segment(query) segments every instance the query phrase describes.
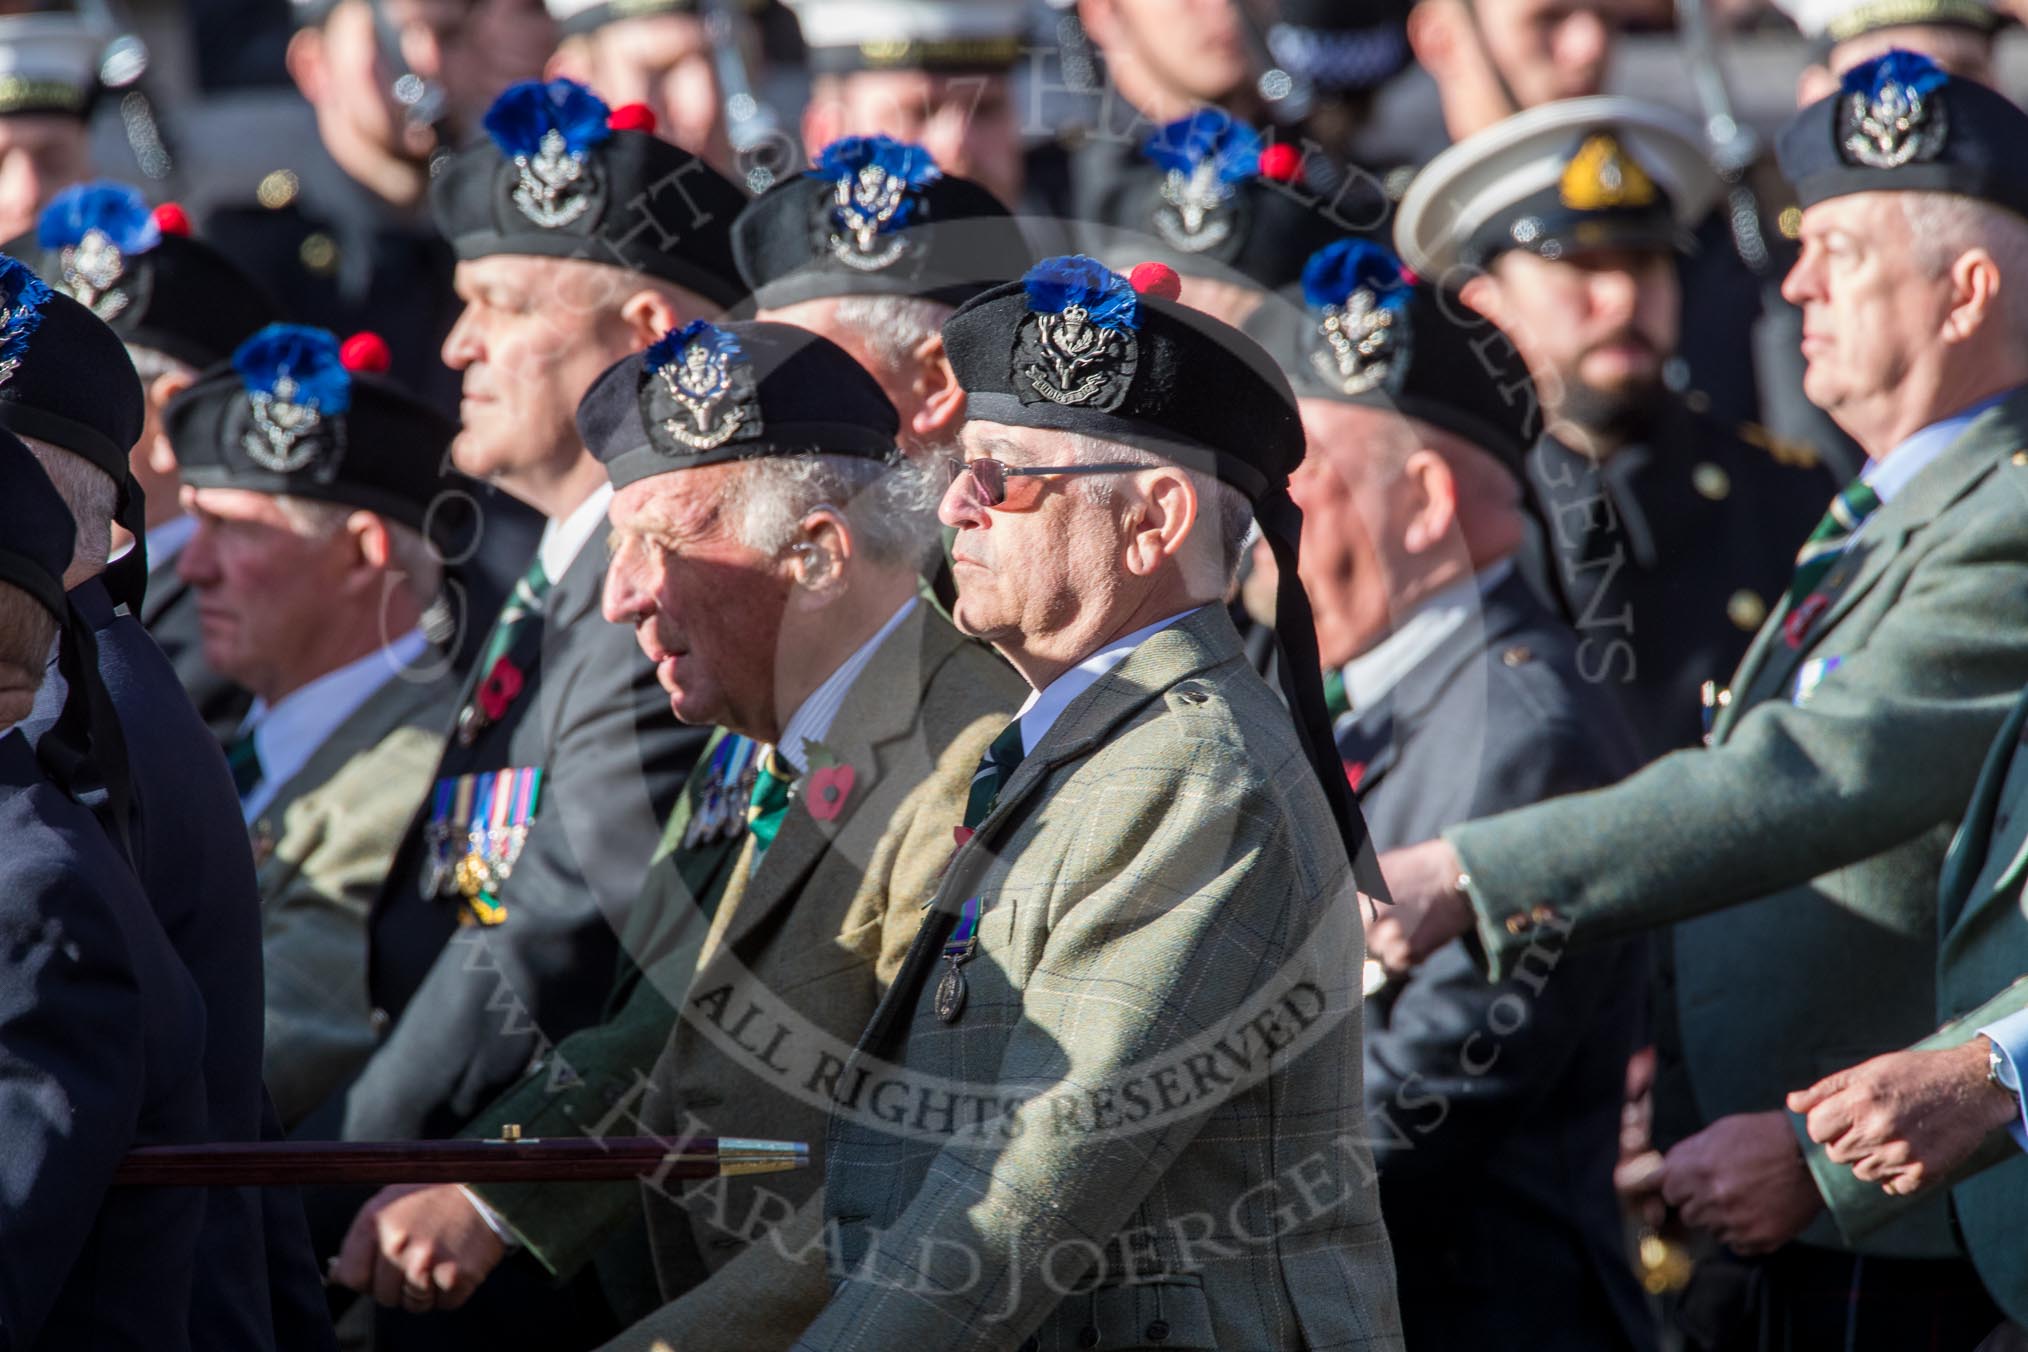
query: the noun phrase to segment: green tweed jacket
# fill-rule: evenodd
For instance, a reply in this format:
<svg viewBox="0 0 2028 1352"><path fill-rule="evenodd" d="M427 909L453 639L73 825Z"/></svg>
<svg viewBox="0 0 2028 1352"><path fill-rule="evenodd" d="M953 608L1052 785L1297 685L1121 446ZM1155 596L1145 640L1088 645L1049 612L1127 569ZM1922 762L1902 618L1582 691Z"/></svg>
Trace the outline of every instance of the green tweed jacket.
<svg viewBox="0 0 2028 1352"><path fill-rule="evenodd" d="M422 680L403 675L389 681L336 729L250 826L262 906L265 983L264 1075L284 1127L292 1126L362 1066L376 1045L379 1030L371 1026L366 981L366 917L411 817L427 792L456 690L447 679Z"/></svg>
<svg viewBox="0 0 2028 1352"><path fill-rule="evenodd" d="M1400 1348L1393 1266L1365 1136L1360 1049L1361 930L1345 852L1283 706L1245 663L1238 635L1215 605L1157 633L1071 703L1003 787L995 808L953 858L903 968L836 1085L824 1201L838 1283L828 1307L795 1345L803 1350ZM967 995L953 1022L936 1012L948 941L969 897L981 901L977 949L962 965Z"/></svg>
<svg viewBox="0 0 2028 1352"><path fill-rule="evenodd" d="M1463 862L1490 966L1500 975L1545 957L1559 943L1600 941L1674 924L1679 1024L1691 1087L1700 1119L1780 1109L1784 1094L1874 1054L1903 1046L1935 1025L1936 890L1946 848L1969 799L1983 755L2028 674L2028 390L1985 411L1871 518L1820 583L1814 623L1791 625L1788 602L1777 607L1743 659L1710 748L1671 754L1616 786L1460 826L1446 833ZM1796 1119L1798 1139L1831 1209L1802 1236L1805 1242L1899 1256L1943 1256L1959 1252L1939 1199L1860 1237L1839 1226L1839 1167L1809 1140Z"/></svg>
<svg viewBox="0 0 2028 1352"><path fill-rule="evenodd" d="M819 818L806 776L773 844L750 874L744 840L680 849L705 777L695 775L672 819L640 904L631 909L621 968L606 1020L563 1041L467 1130L489 1136L511 1121L530 1136L724 1135L810 1141L811 1168L694 1188L683 1206L677 1184L481 1186L478 1190L547 1266L565 1276L595 1259L617 1312L649 1321L612 1345L643 1349L660 1335L685 1348L784 1348L823 1303L824 1265L769 1262L787 1246L765 1238L774 1226L818 1228L826 1075L834 1076L905 953L952 843L970 779L986 747L1013 715L1025 686L997 656L964 638L928 604L919 604L880 646L845 696L824 746L853 776L836 816ZM655 1257L651 1279L634 1253L644 1206Z"/></svg>
<svg viewBox="0 0 2028 1352"><path fill-rule="evenodd" d="M1939 900L1938 1012L1944 1026L1916 1045L1923 1050L1957 1046L1973 1038L1978 1028L2028 1006L2028 816L2028 750L2021 742L2028 725L2028 690L2024 693L1991 748L1964 822L1945 857ZM2028 1212L2028 1161L2007 1131L1995 1132L1951 1192L1964 1242L1987 1290L2013 1321L2028 1326L2028 1247L2019 1242ZM1851 1234L1866 1234L1895 1219L1917 1203L1893 1196L1847 1172L1819 1178L1843 1227Z"/></svg>

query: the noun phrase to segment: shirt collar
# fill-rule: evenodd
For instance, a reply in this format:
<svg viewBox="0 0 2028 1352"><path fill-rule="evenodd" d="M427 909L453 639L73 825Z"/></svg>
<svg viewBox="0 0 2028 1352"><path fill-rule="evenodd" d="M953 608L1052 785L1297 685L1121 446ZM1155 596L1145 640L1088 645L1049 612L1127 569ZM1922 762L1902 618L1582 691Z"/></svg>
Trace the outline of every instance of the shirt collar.
<svg viewBox="0 0 2028 1352"><path fill-rule="evenodd" d="M615 492L610 482L604 484L564 518L547 520L540 537L537 556L549 581L554 584L568 571L605 518Z"/></svg>
<svg viewBox="0 0 2028 1352"><path fill-rule="evenodd" d="M1513 561L1506 558L1425 598L1382 640L1341 668L1351 710L1361 712L1387 696L1399 683L1463 631L1474 615L1483 612L1483 595L1504 581L1513 572Z"/></svg>
<svg viewBox="0 0 2028 1352"><path fill-rule="evenodd" d="M1954 414L1927 425L1903 440L1884 458L1870 461L1860 476L1884 504L1889 501L1960 436L1968 424L1980 414L2014 394L2011 389L1984 399Z"/></svg>
<svg viewBox="0 0 2028 1352"><path fill-rule="evenodd" d="M879 647L910 614L917 602L912 595L889 618L876 633L861 645L808 696L786 722L778 748L781 755L799 775L808 769L810 743L821 743L828 734L844 699Z"/></svg>
<svg viewBox="0 0 2028 1352"><path fill-rule="evenodd" d="M262 777L242 803L245 820L251 823L271 802L280 789L296 776L337 728L398 673L416 664L425 654L427 643L420 629L412 629L390 643L308 683L271 706L257 698L242 727L251 728Z"/></svg>
<svg viewBox="0 0 2028 1352"><path fill-rule="evenodd" d="M1063 673L1041 690L1032 690L1016 716L1022 730L1023 754L1031 752L1070 704L1082 693L1120 664L1146 639L1186 618L1203 607L1192 607L1122 637Z"/></svg>
<svg viewBox="0 0 2028 1352"><path fill-rule="evenodd" d="M196 519L188 514L182 514L158 526L147 529L144 536L148 564L151 570L161 567L174 558L193 536L197 525Z"/></svg>

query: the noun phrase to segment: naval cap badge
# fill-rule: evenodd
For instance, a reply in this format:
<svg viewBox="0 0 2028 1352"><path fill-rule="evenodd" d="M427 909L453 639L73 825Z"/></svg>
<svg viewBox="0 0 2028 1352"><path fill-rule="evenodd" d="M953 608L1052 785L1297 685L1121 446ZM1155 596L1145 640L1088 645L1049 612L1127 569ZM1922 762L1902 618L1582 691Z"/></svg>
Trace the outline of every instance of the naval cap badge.
<svg viewBox="0 0 2028 1352"><path fill-rule="evenodd" d="M252 423L241 436L240 446L256 465L276 473L293 473L311 466L325 450L336 448L342 427L339 417L349 408L352 380L335 337L325 330L299 325L273 323L243 342L232 358L247 393Z"/></svg>
<svg viewBox="0 0 2028 1352"><path fill-rule="evenodd" d="M1948 130L1945 88L1950 77L1927 57L1897 49L1848 71L1842 79L1834 128L1838 152L1847 163L1874 169L1891 169L1934 158L1942 151Z"/></svg>
<svg viewBox="0 0 2028 1352"><path fill-rule="evenodd" d="M10 257L0 254L0 386L4 384L19 367L26 355L31 337L41 323L43 306L51 296L50 288L30 268Z"/></svg>
<svg viewBox="0 0 2028 1352"><path fill-rule="evenodd" d="M1252 128L1217 109L1204 109L1152 132L1142 147L1144 155L1164 173L1158 185L1153 220L1156 231L1170 246L1187 253L1204 253L1231 239L1237 231L1235 186L1258 173L1263 151L1262 139Z"/></svg>
<svg viewBox="0 0 2028 1352"><path fill-rule="evenodd" d="M1620 138L1607 130L1585 136L1559 178L1559 200L1564 207L1582 211L1648 208L1660 201L1660 191L1652 177Z"/></svg>
<svg viewBox="0 0 2028 1352"><path fill-rule="evenodd" d="M1377 389L1399 390L1409 363L1409 275L1400 260L1386 248L1369 241L1348 239L1332 243L1310 256L1301 279L1312 317L1309 359L1323 381L1350 397Z"/></svg>
<svg viewBox="0 0 2028 1352"><path fill-rule="evenodd" d="M151 210L139 192L131 186L110 181L76 185L58 194L37 218L37 242L46 253L55 254L60 289L93 311L100 320L110 321L132 304L133 261L157 247L164 236L163 215ZM169 218L183 220L187 232L187 220L178 210Z"/></svg>
<svg viewBox="0 0 2028 1352"><path fill-rule="evenodd" d="M1013 386L1024 404L1043 402L1111 411L1125 401L1138 361L1139 296L1131 283L1088 256L1074 255L1042 260L1024 275L1023 284L1029 311L1016 326Z"/></svg>
<svg viewBox="0 0 2028 1352"><path fill-rule="evenodd" d="M665 335L646 351L641 398L645 422L658 449L676 455L705 453L737 438L747 440L761 433L761 417L753 374L737 336L707 321L697 320Z"/></svg>
<svg viewBox="0 0 2028 1352"><path fill-rule="evenodd" d="M495 100L482 121L486 131L519 175L511 196L515 207L536 226L550 230L574 223L592 207L598 175L589 153L612 136L611 109L585 86L567 79L527 81L512 85Z"/></svg>
<svg viewBox="0 0 2028 1352"><path fill-rule="evenodd" d="M848 268L864 272L884 271L904 256L911 246L904 229L923 212L921 191L943 177L931 154L921 146L879 135L870 137L849 137L833 142L820 153L814 173L833 182L833 191L820 212L820 239L830 256Z"/></svg>

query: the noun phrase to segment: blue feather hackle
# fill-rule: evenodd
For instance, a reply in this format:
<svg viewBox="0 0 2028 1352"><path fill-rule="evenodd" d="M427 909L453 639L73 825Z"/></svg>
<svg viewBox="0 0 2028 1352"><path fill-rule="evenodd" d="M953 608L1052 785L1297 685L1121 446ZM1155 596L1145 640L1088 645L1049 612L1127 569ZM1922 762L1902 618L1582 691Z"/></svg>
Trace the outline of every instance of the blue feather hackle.
<svg viewBox="0 0 2028 1352"><path fill-rule="evenodd" d="M1085 309L1090 323L1103 329L1133 331L1138 327L1138 296L1130 282L1091 257L1079 254L1046 259L1033 266L1022 278L1030 311L1056 315L1075 303Z"/></svg>
<svg viewBox="0 0 2028 1352"><path fill-rule="evenodd" d="M161 230L140 191L126 184L104 181L71 186L56 195L38 217L37 243L46 250L78 245L91 230L100 230L126 257L144 253L160 243Z"/></svg>
<svg viewBox="0 0 2028 1352"><path fill-rule="evenodd" d="M509 158L535 155L545 134L552 129L561 133L568 153L578 156L608 139L612 133L608 123L610 108L584 85L564 78L546 82L526 81L510 86L497 97L483 118L483 126L503 154Z"/></svg>
<svg viewBox="0 0 2028 1352"><path fill-rule="evenodd" d="M234 353L233 364L248 391L271 394L285 374L298 386L292 402L313 405L325 416L341 415L349 406L352 378L340 359L340 346L336 337L324 329L292 324L270 324L245 341Z"/></svg>

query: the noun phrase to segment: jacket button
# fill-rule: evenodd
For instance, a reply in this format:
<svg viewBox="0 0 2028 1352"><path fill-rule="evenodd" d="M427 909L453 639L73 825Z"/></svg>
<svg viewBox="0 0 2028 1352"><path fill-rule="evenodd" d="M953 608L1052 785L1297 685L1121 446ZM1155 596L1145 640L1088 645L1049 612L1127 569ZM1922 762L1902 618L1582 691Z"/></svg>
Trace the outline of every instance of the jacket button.
<svg viewBox="0 0 2028 1352"><path fill-rule="evenodd" d="M391 1016L385 1008L375 1007L369 1012L369 1030L377 1036L385 1032L391 1022Z"/></svg>
<svg viewBox="0 0 2028 1352"><path fill-rule="evenodd" d="M1145 1335L1148 1341L1155 1343L1160 1343L1165 1341L1169 1334L1170 1330L1166 1322L1158 1319L1150 1323L1145 1330Z"/></svg>
<svg viewBox="0 0 2028 1352"><path fill-rule="evenodd" d="M1505 918L1504 926L1509 934L1518 936L1530 928L1532 922L1526 914L1514 913Z"/></svg>
<svg viewBox="0 0 2028 1352"><path fill-rule="evenodd" d="M1085 1348L1096 1347L1100 1340L1099 1330L1094 1326L1088 1325L1081 1329L1077 1337L1078 1346Z"/></svg>
<svg viewBox="0 0 2028 1352"><path fill-rule="evenodd" d="M1517 644L1506 649L1501 655L1501 660L1504 665L1511 668L1517 668L1530 662L1533 656L1532 651L1525 645Z"/></svg>
<svg viewBox="0 0 2028 1352"><path fill-rule="evenodd" d="M1533 908L1529 917L1536 924L1549 924L1555 921L1557 916L1553 908L1543 903Z"/></svg>

